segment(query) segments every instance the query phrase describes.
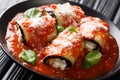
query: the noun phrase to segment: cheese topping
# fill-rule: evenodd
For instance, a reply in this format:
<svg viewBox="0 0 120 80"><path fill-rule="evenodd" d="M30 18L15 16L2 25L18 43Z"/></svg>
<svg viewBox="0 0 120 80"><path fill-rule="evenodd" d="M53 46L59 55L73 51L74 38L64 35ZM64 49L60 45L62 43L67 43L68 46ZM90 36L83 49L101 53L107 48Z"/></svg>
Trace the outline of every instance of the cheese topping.
<svg viewBox="0 0 120 80"><path fill-rule="evenodd" d="M70 4L68 3L62 5L60 4L58 4L57 7L56 11L54 12L59 13L63 15L70 15L75 16L75 14L74 10Z"/></svg>
<svg viewBox="0 0 120 80"><path fill-rule="evenodd" d="M80 27L82 36L89 37L93 37L93 35L94 37L93 32L98 30L102 28L102 29L107 30L108 30L108 28L99 22L97 21L88 21L90 22L86 22L80 25L82 26Z"/></svg>
<svg viewBox="0 0 120 80"><path fill-rule="evenodd" d="M40 28L45 27L43 25L45 24L45 20L41 18L35 18L31 19L32 23L31 23L30 27L42 27Z"/></svg>
<svg viewBox="0 0 120 80"><path fill-rule="evenodd" d="M32 23L30 26L31 27L39 27L44 28L46 24L50 21L52 20L52 17L48 15L38 18L35 18L31 19ZM46 22L47 22L47 23L46 23Z"/></svg>
<svg viewBox="0 0 120 80"><path fill-rule="evenodd" d="M73 32L66 30L64 32L60 33L57 39L53 40L53 43L56 45L60 45L66 47L74 45L72 43L77 41L78 39L79 41L80 36L78 36L78 33Z"/></svg>
<svg viewBox="0 0 120 80"><path fill-rule="evenodd" d="M47 15L42 17L36 18L27 19L29 18L23 18L19 20L17 20L17 23L22 26L23 23L30 23L29 27L39 27L44 28L45 26L45 25L49 24L49 21L52 21L53 18L49 15Z"/></svg>
<svg viewBox="0 0 120 80"><path fill-rule="evenodd" d="M57 39L52 42L56 45L60 45L64 47L71 46L72 46L72 43L70 41L63 39Z"/></svg>

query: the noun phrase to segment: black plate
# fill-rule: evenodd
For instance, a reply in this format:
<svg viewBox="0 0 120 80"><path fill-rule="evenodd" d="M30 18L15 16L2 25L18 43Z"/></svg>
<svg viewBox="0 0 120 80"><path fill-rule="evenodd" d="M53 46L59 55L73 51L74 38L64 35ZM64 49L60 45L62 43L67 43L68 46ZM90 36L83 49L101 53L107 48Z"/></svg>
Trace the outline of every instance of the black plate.
<svg viewBox="0 0 120 80"><path fill-rule="evenodd" d="M29 8L33 7L37 7L45 4L58 3L64 3L67 1L63 0L32 0L30 1L26 1L18 4L12 7L5 12L2 16L0 20L0 39L1 45L7 55L19 65L23 67L29 71L31 71L33 73L39 75L42 79L46 78L44 79L54 79L49 76L42 74L41 74L30 69L24 66L17 60L12 56L10 54L5 41L5 36L7 28L8 22L19 12L23 12ZM82 5L72 2L69 3L77 5L79 6L84 10L86 14L91 16L98 17L106 21L110 26L110 32L115 38L118 44L119 47L120 45L120 36L119 38L120 33L119 29L109 20L106 17L99 13L93 10L92 9ZM105 75L102 76L95 79L96 80L102 80L107 78L111 76L117 72L119 69L120 71L120 56L116 64L114 69ZM119 49L120 51L120 46ZM120 52L119 53L120 55Z"/></svg>

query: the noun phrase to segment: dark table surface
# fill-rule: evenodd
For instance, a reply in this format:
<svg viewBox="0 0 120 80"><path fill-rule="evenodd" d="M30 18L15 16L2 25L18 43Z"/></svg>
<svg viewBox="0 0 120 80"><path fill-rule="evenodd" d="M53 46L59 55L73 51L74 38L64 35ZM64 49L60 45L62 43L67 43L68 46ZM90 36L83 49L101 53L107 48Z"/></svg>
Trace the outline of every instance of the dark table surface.
<svg viewBox="0 0 120 80"><path fill-rule="evenodd" d="M15 63L5 55L4 51L3 53L1 46L0 49L0 80L42 80L38 77L40 76L37 76L25 70L21 67ZM120 0L68 0L70 1L74 1L74 2L82 4L91 8L101 13L111 20L115 25L116 23L116 25L120 30ZM23 1L27 1L25 0L0 0L0 18L4 12L9 8L14 5ZM105 80L120 80L120 71L117 71L119 72L109 78Z"/></svg>

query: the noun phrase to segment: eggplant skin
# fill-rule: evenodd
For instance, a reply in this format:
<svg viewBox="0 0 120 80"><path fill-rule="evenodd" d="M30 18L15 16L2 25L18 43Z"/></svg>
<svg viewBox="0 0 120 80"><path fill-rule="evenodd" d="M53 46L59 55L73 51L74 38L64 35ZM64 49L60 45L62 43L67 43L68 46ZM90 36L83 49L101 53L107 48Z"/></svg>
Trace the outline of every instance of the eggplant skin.
<svg viewBox="0 0 120 80"><path fill-rule="evenodd" d="M18 24L20 23L16 22L16 26L20 29L22 36L23 42L26 46L29 39L28 33L27 32L24 28L24 27L20 25Z"/></svg>
<svg viewBox="0 0 120 80"><path fill-rule="evenodd" d="M44 13L48 14L47 13L53 17L54 18L56 18L56 16L52 10L53 9L47 8L44 10Z"/></svg>
<svg viewBox="0 0 120 80"><path fill-rule="evenodd" d="M46 62L50 59L57 59L55 58L59 59L64 60L67 64L66 68L68 68L72 67L72 65L71 61L64 57L60 56L54 56L50 55L52 56L48 56L43 59L43 64L45 64L49 65L50 64Z"/></svg>

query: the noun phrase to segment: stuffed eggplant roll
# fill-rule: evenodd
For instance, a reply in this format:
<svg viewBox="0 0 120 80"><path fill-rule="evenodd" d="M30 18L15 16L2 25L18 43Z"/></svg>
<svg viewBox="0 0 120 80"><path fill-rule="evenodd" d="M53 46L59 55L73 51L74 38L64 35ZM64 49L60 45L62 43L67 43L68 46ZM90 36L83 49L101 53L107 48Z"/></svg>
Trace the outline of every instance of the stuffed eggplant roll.
<svg viewBox="0 0 120 80"><path fill-rule="evenodd" d="M70 3L65 3L63 4L51 4L48 8L48 9L52 9L52 10L54 13L56 17L58 25L65 27L65 28L69 26L69 25L73 25L77 27L79 25L80 19L84 16L84 12L80 7L75 5L71 5Z"/></svg>
<svg viewBox="0 0 120 80"><path fill-rule="evenodd" d="M84 69L92 68L94 66L98 64L99 64L99 63L102 58L103 53L104 55L104 45L106 44L110 34L109 33L109 27L107 23L103 21L98 18L92 17L85 17L81 19L81 24L78 31L80 35L84 38L84 48L86 51L84 59L82 61L82 65Z"/></svg>
<svg viewBox="0 0 120 80"><path fill-rule="evenodd" d="M20 28L22 33L23 33L23 37L28 46L32 47L32 48L36 47L34 48L39 48L37 47L41 48L45 46L46 46L47 42L49 42L57 36L56 23L56 22L55 18L54 18L46 12L44 15L43 10L41 13L40 11L40 7L39 9L37 8L32 8L30 9L29 9L23 13L21 13L22 17L21 18L16 20L16 25L20 27L18 28ZM30 13L31 11L31 15Z"/></svg>
<svg viewBox="0 0 120 80"><path fill-rule="evenodd" d="M43 63L46 64L47 64L55 68L57 68L61 70L65 70L63 69L68 68L72 67L72 66L78 58L79 56L79 58L83 56L84 55L82 51L83 51L83 44L82 42L83 40L76 31L73 31L73 29L74 27L71 28L69 27L67 28L57 36L57 38L52 41L52 43L43 49L42 54L46 57L43 59Z"/></svg>
<svg viewBox="0 0 120 80"><path fill-rule="evenodd" d="M109 35L109 27L107 23L103 21L98 18L93 17L89 16L91 17L85 17L81 19L81 25L79 29L79 32L81 35L82 36L86 39L88 40L92 40L96 42L100 45L104 44Z"/></svg>

